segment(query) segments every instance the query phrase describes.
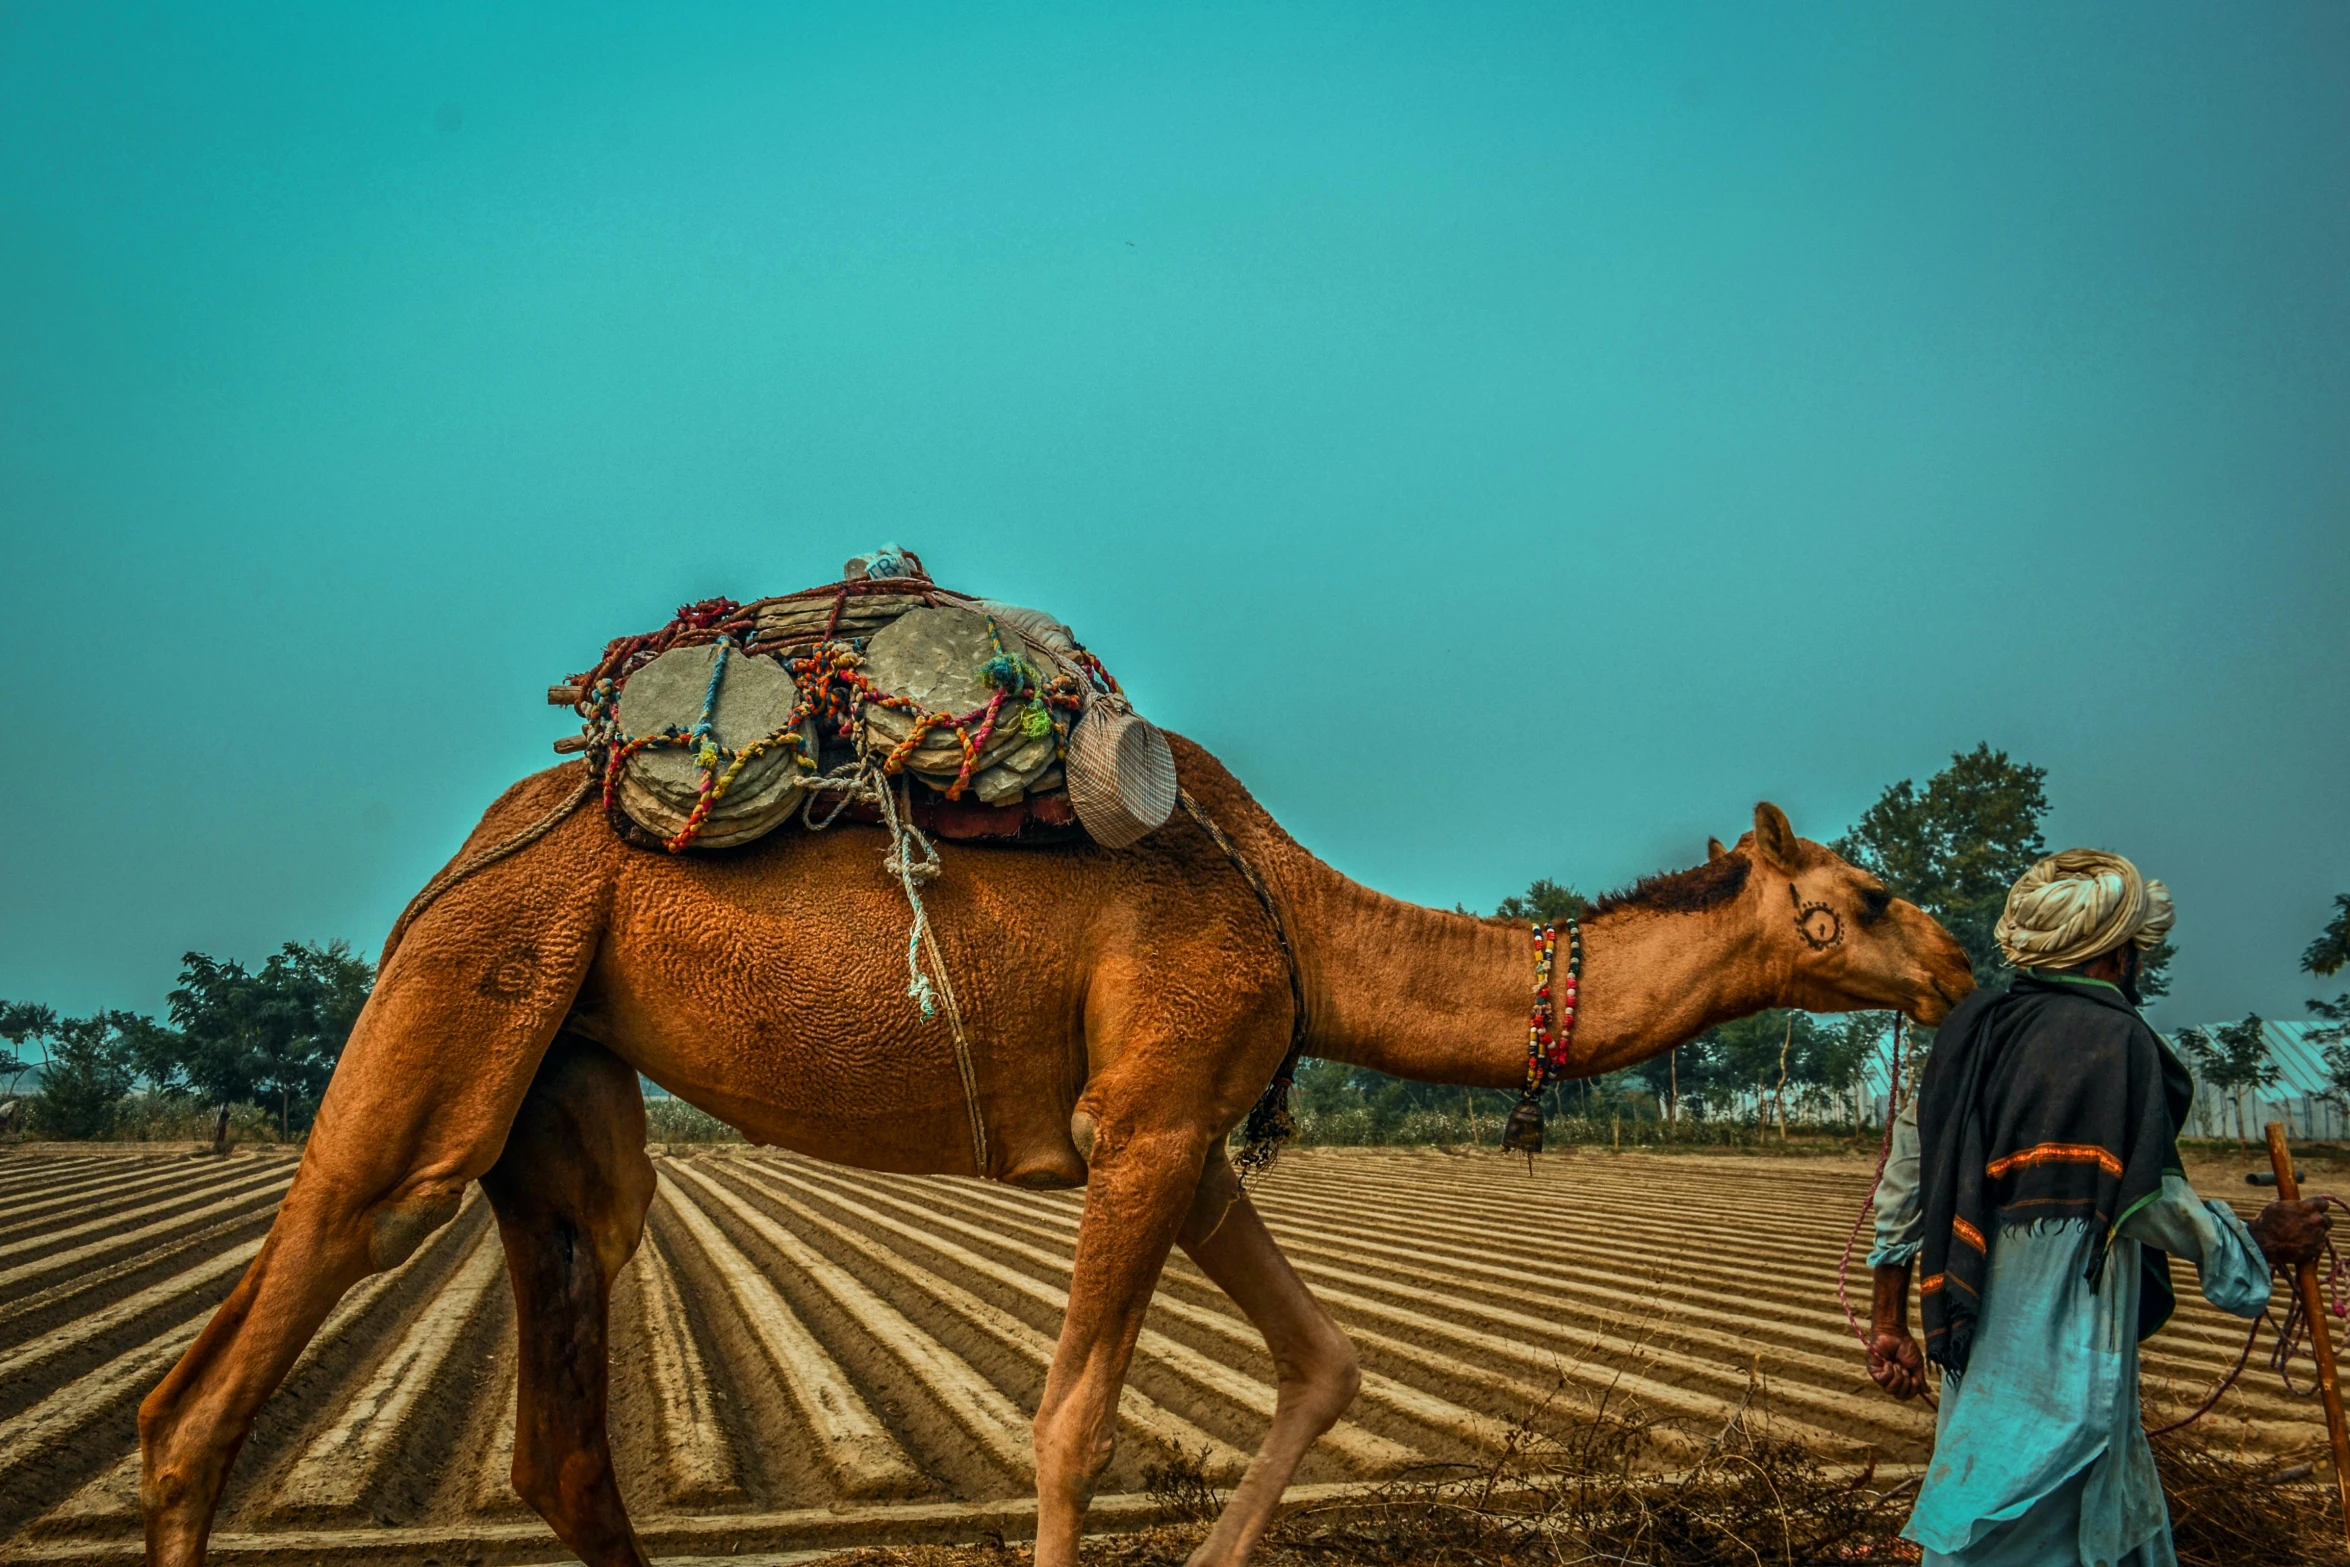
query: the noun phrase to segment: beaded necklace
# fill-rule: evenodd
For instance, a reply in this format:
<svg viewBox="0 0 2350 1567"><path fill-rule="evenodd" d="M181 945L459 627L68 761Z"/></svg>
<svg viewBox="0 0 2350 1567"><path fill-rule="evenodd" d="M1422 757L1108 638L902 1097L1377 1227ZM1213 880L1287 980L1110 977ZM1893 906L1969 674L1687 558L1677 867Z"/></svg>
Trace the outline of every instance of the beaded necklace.
<svg viewBox="0 0 2350 1567"><path fill-rule="evenodd" d="M1582 954L1579 923L1571 916L1564 921L1567 941L1567 970L1554 1000L1553 983L1558 943L1558 926L1546 923L1532 927L1535 956L1535 987L1528 1032L1526 1076L1518 1101L1509 1115L1500 1145L1507 1151L1540 1152L1544 1132L1538 1096L1549 1081L1566 1074L1576 1021Z"/></svg>

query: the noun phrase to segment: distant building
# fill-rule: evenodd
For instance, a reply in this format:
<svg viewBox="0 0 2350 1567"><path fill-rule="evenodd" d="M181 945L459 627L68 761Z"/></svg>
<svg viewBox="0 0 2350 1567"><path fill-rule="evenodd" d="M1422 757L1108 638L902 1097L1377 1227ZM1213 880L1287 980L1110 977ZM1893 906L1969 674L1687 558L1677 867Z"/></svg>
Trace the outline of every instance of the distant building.
<svg viewBox="0 0 2350 1567"><path fill-rule="evenodd" d="M2288 1136L2297 1139L2350 1139L2350 1118L2339 1103L2327 1097L2329 1085L2324 1042L2309 1037L2326 1024L2301 1021L2265 1021L2264 1034L2269 1058L2280 1068L2280 1079L2272 1087L2231 1097L2199 1083L2184 1136L2195 1138L2259 1140L2268 1121L2284 1122ZM2164 1037L2192 1069L2193 1063L2174 1033ZM2203 1025L2209 1032L2230 1024Z"/></svg>

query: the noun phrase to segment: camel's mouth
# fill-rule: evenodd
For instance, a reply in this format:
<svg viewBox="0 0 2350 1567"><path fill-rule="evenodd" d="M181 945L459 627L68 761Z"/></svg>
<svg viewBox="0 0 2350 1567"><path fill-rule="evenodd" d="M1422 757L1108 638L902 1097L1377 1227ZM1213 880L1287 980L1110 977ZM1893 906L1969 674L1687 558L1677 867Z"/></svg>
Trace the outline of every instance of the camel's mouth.
<svg viewBox="0 0 2350 1567"><path fill-rule="evenodd" d="M1937 1027L1973 987L1971 982L1954 996L1939 978L1928 975L1923 993L1914 998L1906 1010L1910 1020L1922 1027Z"/></svg>

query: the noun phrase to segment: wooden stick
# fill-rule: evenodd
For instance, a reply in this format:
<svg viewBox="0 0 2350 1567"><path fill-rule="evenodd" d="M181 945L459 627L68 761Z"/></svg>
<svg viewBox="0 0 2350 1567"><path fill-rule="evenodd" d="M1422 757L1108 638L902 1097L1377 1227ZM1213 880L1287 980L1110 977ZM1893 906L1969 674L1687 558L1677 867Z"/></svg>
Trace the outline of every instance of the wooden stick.
<svg viewBox="0 0 2350 1567"><path fill-rule="evenodd" d="M2331 1444L2338 1491L2344 1507L2345 1540L2350 1540L2350 1428L2346 1428L2344 1410L2338 1385L2333 1346L2315 1261L2305 1261L2297 1267L2297 1286L2308 1327ZM2280 1202L2296 1202L2301 1200L2282 1122L2268 1122L2265 1131Z"/></svg>

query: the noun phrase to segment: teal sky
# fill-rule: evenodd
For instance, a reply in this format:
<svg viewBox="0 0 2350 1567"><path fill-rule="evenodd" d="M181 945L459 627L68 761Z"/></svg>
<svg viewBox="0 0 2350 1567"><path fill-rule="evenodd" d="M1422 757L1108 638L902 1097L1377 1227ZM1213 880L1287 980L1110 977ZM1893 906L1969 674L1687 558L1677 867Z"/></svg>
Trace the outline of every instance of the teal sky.
<svg viewBox="0 0 2350 1567"><path fill-rule="evenodd" d="M1983 739L2050 769L2051 838L2126 851L2178 893L2179 996L2158 1018L2301 1014L2296 959L2350 876L2350 10L2338 4L1978 6L120 6L77 0L0 6L0 710L12 746L0 848L0 997L154 1009L186 948L256 959L287 938L374 943L493 796L567 730L541 689L689 598L796 590L883 539L918 548L945 583L1058 611L1160 720L1215 748L1303 840L1348 873L1418 901L1485 907L1540 873L1594 889L1697 856L1774 798L1808 836L1833 837L1884 787Z"/></svg>

